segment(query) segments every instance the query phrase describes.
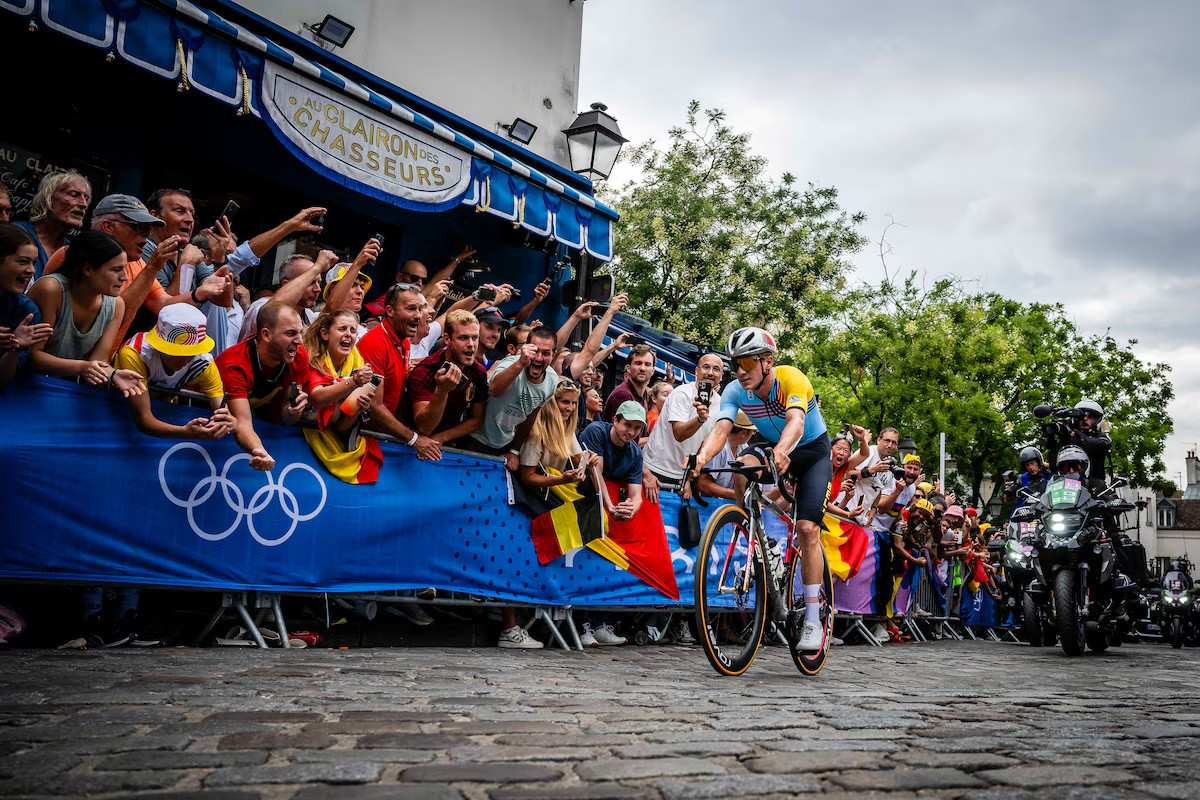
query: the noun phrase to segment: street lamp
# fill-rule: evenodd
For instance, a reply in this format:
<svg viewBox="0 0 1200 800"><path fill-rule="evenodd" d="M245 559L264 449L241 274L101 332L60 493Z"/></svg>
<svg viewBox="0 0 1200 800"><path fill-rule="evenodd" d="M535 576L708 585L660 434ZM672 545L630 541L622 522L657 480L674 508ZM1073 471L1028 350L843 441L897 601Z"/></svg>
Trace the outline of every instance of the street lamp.
<svg viewBox="0 0 1200 800"><path fill-rule="evenodd" d="M898 442L898 451L902 458L908 455L917 455L917 446L914 439L910 436L906 436Z"/></svg>
<svg viewBox="0 0 1200 800"><path fill-rule="evenodd" d="M590 111L579 114L569 128L562 130L567 138L570 163L573 171L591 179L603 179L608 177L612 170L622 145L628 141L621 134L616 119L607 113L607 106L602 103L592 103Z"/></svg>

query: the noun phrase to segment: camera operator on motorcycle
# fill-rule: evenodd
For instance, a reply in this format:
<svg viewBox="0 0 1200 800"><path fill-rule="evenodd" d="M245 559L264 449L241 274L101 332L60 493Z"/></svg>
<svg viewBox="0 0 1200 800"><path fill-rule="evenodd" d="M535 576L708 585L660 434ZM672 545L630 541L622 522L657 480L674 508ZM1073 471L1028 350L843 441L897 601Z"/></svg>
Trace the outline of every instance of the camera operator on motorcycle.
<svg viewBox="0 0 1200 800"><path fill-rule="evenodd" d="M1105 417L1104 409L1094 400L1082 399L1074 407L1075 414L1068 419L1058 419L1047 422L1044 427L1049 446L1050 462L1053 468L1061 472L1058 462L1060 451L1071 446L1079 447L1087 454L1090 464L1087 483L1089 490L1095 494L1105 488L1106 461L1112 446L1112 440L1099 428Z"/></svg>

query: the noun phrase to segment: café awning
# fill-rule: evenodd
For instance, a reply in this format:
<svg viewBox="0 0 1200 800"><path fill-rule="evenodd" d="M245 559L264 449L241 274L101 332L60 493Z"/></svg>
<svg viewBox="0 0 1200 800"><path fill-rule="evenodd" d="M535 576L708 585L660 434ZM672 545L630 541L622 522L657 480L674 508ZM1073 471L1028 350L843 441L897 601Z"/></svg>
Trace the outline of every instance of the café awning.
<svg viewBox="0 0 1200 800"><path fill-rule="evenodd" d="M331 66L298 54L299 38L278 28L261 35L186 0L0 0L0 10L29 19L33 31L38 25L108 52L108 59L119 58L166 79L177 81L181 91L194 91L260 119L292 154L324 177L372 197L408 210L441 212L462 203L605 261L612 259L614 211L587 194L387 95L384 79L352 80Z"/></svg>

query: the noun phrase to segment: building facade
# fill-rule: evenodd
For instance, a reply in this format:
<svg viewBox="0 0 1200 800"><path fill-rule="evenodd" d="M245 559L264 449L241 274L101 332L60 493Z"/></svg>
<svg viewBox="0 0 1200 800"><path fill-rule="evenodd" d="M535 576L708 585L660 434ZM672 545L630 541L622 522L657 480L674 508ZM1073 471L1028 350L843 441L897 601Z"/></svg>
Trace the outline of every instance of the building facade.
<svg viewBox="0 0 1200 800"><path fill-rule="evenodd" d="M518 2L474 0L240 0L242 6L293 33L320 43L312 31L330 14L355 28L345 46L331 49L332 53L413 93L431 99L449 111L495 133L506 134L504 127L520 117L538 128L526 148L562 166L569 166L565 137L560 132L571 124L579 110L578 91L584 0L522 0Z"/></svg>

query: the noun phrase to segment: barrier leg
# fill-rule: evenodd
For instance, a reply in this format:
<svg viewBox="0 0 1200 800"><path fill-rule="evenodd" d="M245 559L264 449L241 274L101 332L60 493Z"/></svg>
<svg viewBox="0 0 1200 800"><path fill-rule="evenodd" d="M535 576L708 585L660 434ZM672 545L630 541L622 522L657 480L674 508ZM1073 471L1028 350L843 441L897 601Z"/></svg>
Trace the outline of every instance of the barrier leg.
<svg viewBox="0 0 1200 800"><path fill-rule="evenodd" d="M554 639L559 645L563 649L568 651L572 649L567 643L556 625L550 613L542 606L538 606L535 610L535 620L539 620L545 623Z"/></svg>
<svg viewBox="0 0 1200 800"><path fill-rule="evenodd" d="M269 649L257 627L252 620L244 603L240 597L233 600L232 606L240 617L257 646L262 649Z"/></svg>
<svg viewBox="0 0 1200 800"><path fill-rule="evenodd" d="M287 627L282 613L279 595L272 594L270 597L271 608L274 614L275 619L282 647L286 649L290 647L288 632Z"/></svg>
<svg viewBox="0 0 1200 800"><path fill-rule="evenodd" d="M231 603L231 597L228 593L224 593L222 597L222 603L216 610L202 631L197 635L193 641L193 646L202 646L212 631Z"/></svg>
<svg viewBox="0 0 1200 800"><path fill-rule="evenodd" d="M584 648L578 633L578 630L573 618L573 611L571 607L564 608L564 618L568 628L573 643L577 649L583 652Z"/></svg>

